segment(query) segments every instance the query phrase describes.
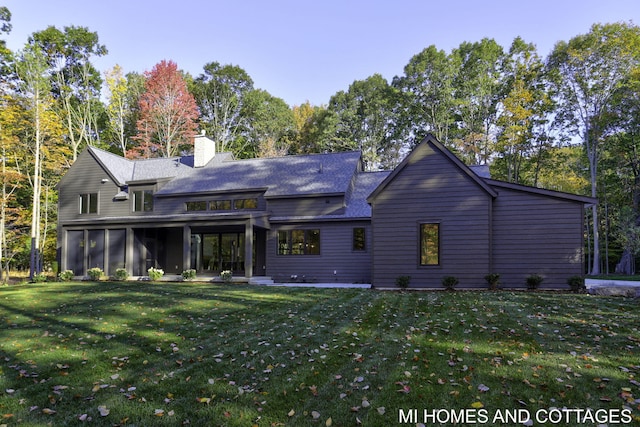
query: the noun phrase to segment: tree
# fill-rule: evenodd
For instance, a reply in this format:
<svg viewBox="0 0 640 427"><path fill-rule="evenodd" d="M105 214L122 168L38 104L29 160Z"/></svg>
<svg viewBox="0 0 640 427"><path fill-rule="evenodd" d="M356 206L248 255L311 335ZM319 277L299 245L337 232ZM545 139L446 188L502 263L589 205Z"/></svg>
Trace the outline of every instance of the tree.
<svg viewBox="0 0 640 427"><path fill-rule="evenodd" d="M331 151L333 137L336 133L339 119L336 113L330 110L325 106L312 106L308 101L303 104L292 108L295 126L294 141L290 151L297 154L320 153Z"/></svg>
<svg viewBox="0 0 640 427"><path fill-rule="evenodd" d="M74 162L79 151L84 145L93 144L99 141L100 133L98 123L103 107L99 99L102 82L100 74L89 60L94 56L102 56L108 53L106 47L100 44L97 33L89 31L86 27L68 26L62 31L51 25L45 30L33 34L30 38L29 43L39 46L46 55L52 77L52 90L60 105L60 113L67 131L67 138L72 149L72 157Z"/></svg>
<svg viewBox="0 0 640 427"><path fill-rule="evenodd" d="M107 96L108 134L110 137L110 143L116 142L118 151L126 157L131 138L135 135L136 124L139 114L139 108L138 108L140 97L144 89L144 77L135 73L131 73L123 75L122 69L119 65L115 65L111 70L105 71L105 83L107 90Z"/></svg>
<svg viewBox="0 0 640 427"><path fill-rule="evenodd" d="M19 137L19 133L25 126L25 112L15 97L5 95L0 100L0 145L1 149L0 156L1 169L0 182L1 186L0 215L0 281L7 281L11 260L16 255L15 242L20 239L21 228L19 223L25 209L20 203L16 203L17 191L25 185L26 177L20 167L19 159L24 158L25 147Z"/></svg>
<svg viewBox="0 0 640 427"><path fill-rule="evenodd" d="M454 111L453 86L456 69L452 58L443 51L432 45L413 57L405 67L403 76L394 78L393 85L400 92L397 133L397 138L411 140L410 149L418 144L429 132L445 145L449 145L449 132L454 121Z"/></svg>
<svg viewBox="0 0 640 427"><path fill-rule="evenodd" d="M4 33L8 33L12 30L11 19L11 13L8 8L4 6L0 6L0 36ZM0 58L6 57L10 53L6 45L6 41L0 39Z"/></svg>
<svg viewBox="0 0 640 427"><path fill-rule="evenodd" d="M352 83L347 92L341 91L331 97L328 108L332 112L336 114L338 121L335 135L331 147L332 151L361 150L366 170L375 170L392 166L400 162L400 150L398 146L390 143L390 137L394 120L394 90L381 75L376 74L366 79Z"/></svg>
<svg viewBox="0 0 640 427"><path fill-rule="evenodd" d="M552 92L558 105L556 118L559 124L563 125L570 136L576 136L581 139L589 164L591 191L592 198L597 196L597 182L599 161L602 149L601 145L608 126L613 97L634 67L638 66L640 58L640 30L631 24L617 23L613 24L596 24L592 26L589 33L572 38L569 42L557 42L547 61L547 67L553 78L551 82ZM600 251L598 210L595 204L592 209L593 229L593 259L591 274L600 274Z"/></svg>
<svg viewBox="0 0 640 427"><path fill-rule="evenodd" d="M492 39L483 38L480 42L473 43L465 42L452 52L453 61L459 68L454 81L454 93L456 105L456 127L452 134L452 141L457 148L459 154L465 162L472 164L488 163L492 149L492 145L495 139L495 128L497 111L500 95L500 73L499 66L502 60L503 48Z"/></svg>
<svg viewBox="0 0 640 427"><path fill-rule="evenodd" d="M286 155L289 150L294 130L294 119L292 111L282 99L274 97L264 90L254 90L245 94L245 100L241 113L248 123L245 135L247 141L246 152L246 157L272 157Z"/></svg>
<svg viewBox="0 0 640 427"><path fill-rule="evenodd" d="M183 77L178 70L176 62L162 60L149 72L145 73L146 79L145 90L140 99L140 118L137 124L137 135L133 138L140 141L140 145L130 150L130 155L146 157L171 157L176 155L193 144L193 138L197 127L198 109L194 98L189 92Z"/></svg>
<svg viewBox="0 0 640 427"><path fill-rule="evenodd" d="M230 65L222 65L216 61L204 65L204 72L193 81L193 92L201 114L200 123L202 129L206 130L208 136L215 141L219 151L228 151L240 136L241 132L248 127L245 117L242 113L246 95L254 90L253 82L249 75L241 67Z"/></svg>
<svg viewBox="0 0 640 427"><path fill-rule="evenodd" d="M551 149L545 125L553 104L546 92L544 77L544 64L538 55L534 45L525 43L521 38L517 37L504 57L501 66L501 79L502 91L500 112L497 118L498 133L495 148L495 154L499 159L496 163L503 167L495 169L499 178L512 182L536 186L546 150Z"/></svg>
<svg viewBox="0 0 640 427"><path fill-rule="evenodd" d="M42 148L45 135L45 115L52 102L50 94L50 87L47 75L47 63L44 55L38 46L28 46L21 54L17 63L17 73L21 80L20 87L23 95L28 102L28 108L31 118L31 125L33 129L33 172L32 185L33 189L32 206L31 235L30 276L32 280L41 270L40 236L41 230L41 212Z"/></svg>

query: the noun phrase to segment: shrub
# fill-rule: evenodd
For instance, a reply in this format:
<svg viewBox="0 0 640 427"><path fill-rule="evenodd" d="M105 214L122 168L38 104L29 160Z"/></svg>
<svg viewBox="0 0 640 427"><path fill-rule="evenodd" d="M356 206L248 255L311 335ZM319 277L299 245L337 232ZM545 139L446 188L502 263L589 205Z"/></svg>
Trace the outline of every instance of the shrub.
<svg viewBox="0 0 640 427"><path fill-rule="evenodd" d="M411 276L405 275L401 275L403 276L398 276L395 281L396 286L397 286L404 289L408 287L410 283L411 279Z"/></svg>
<svg viewBox="0 0 640 427"><path fill-rule="evenodd" d="M484 277L487 283L490 290L496 290L498 289L500 284L499 280L500 278L500 274L496 273L492 273L488 274Z"/></svg>
<svg viewBox="0 0 640 427"><path fill-rule="evenodd" d="M532 274L526 278L526 281L527 289L532 290L534 290L538 288L543 281L543 277L537 274Z"/></svg>
<svg viewBox="0 0 640 427"><path fill-rule="evenodd" d="M59 274L59 278L63 281L70 281L73 279L74 275L74 274L72 270L66 270L60 273Z"/></svg>
<svg viewBox="0 0 640 427"><path fill-rule="evenodd" d="M231 283L233 275L232 272L233 271L227 270L220 272L220 277L224 283Z"/></svg>
<svg viewBox="0 0 640 427"><path fill-rule="evenodd" d="M442 285L448 290L454 290L455 286L459 283L459 281L456 277L452 276L444 276L442 279Z"/></svg>
<svg viewBox="0 0 640 427"><path fill-rule="evenodd" d="M95 267L88 270L87 273L89 277L92 281L99 281L100 279L103 275L103 270L98 267Z"/></svg>
<svg viewBox="0 0 640 427"><path fill-rule="evenodd" d="M33 282L36 283L42 283L47 281L47 275L43 272L36 274L33 277Z"/></svg>
<svg viewBox="0 0 640 427"><path fill-rule="evenodd" d="M150 280L153 281L159 280L164 274L163 270L158 268L150 267L148 270L148 275Z"/></svg>
<svg viewBox="0 0 640 427"><path fill-rule="evenodd" d="M567 283L573 292L580 293L580 292L584 292L586 289L584 281L584 278L581 276L573 276L567 279Z"/></svg>
<svg viewBox="0 0 640 427"><path fill-rule="evenodd" d="M192 280L196 278L196 275L197 273L195 269L187 269L182 272L182 276L184 280Z"/></svg>
<svg viewBox="0 0 640 427"><path fill-rule="evenodd" d="M118 268L116 271L114 276L116 280L121 281L125 281L128 279L129 275L128 271L124 268Z"/></svg>

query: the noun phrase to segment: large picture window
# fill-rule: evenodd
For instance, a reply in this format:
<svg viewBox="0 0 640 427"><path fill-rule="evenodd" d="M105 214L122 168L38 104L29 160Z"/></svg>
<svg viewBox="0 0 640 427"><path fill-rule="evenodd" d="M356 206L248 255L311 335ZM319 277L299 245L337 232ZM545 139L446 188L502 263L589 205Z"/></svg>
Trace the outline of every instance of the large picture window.
<svg viewBox="0 0 640 427"><path fill-rule="evenodd" d="M98 210L98 193L87 193L85 194L80 194L79 207L80 205L80 214L96 214Z"/></svg>
<svg viewBox="0 0 640 427"><path fill-rule="evenodd" d="M139 190L133 192L133 212L146 212L153 211L153 192L150 190Z"/></svg>
<svg viewBox="0 0 640 427"><path fill-rule="evenodd" d="M425 223L420 225L420 265L427 266L440 265L440 224L436 223Z"/></svg>
<svg viewBox="0 0 640 427"><path fill-rule="evenodd" d="M297 229L295 230L284 230L278 231L278 255L320 255L320 230L316 229Z"/></svg>

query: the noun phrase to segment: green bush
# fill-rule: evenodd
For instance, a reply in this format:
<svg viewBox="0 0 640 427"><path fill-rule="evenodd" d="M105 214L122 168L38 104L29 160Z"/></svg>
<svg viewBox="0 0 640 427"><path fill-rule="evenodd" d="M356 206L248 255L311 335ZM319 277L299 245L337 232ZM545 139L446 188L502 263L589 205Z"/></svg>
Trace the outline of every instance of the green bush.
<svg viewBox="0 0 640 427"><path fill-rule="evenodd" d="M567 283L573 292L580 293L585 291L586 289L584 281L584 278L581 276L573 276L567 279Z"/></svg>
<svg viewBox="0 0 640 427"><path fill-rule="evenodd" d="M160 279L164 274L164 271L161 269L152 267L148 269L148 275L150 280L152 281L156 281Z"/></svg>
<svg viewBox="0 0 640 427"><path fill-rule="evenodd" d="M456 277L452 276L444 276L442 279L442 285L448 290L454 290L455 286L459 283L459 281Z"/></svg>
<svg viewBox="0 0 640 427"><path fill-rule="evenodd" d="M182 276L184 280L192 280L196 278L197 273L195 269L187 269L182 272Z"/></svg>
<svg viewBox="0 0 640 427"><path fill-rule="evenodd" d="M33 280L34 283L42 283L47 281L47 275L43 272L34 275Z"/></svg>
<svg viewBox="0 0 640 427"><path fill-rule="evenodd" d="M233 276L232 271L228 270L227 270L220 272L220 277L224 283L230 283L232 282L232 278Z"/></svg>
<svg viewBox="0 0 640 427"><path fill-rule="evenodd" d="M499 288L500 284L499 280L500 278L500 274L496 273L492 273L488 274L484 277L487 283L490 290L496 290Z"/></svg>
<svg viewBox="0 0 640 427"><path fill-rule="evenodd" d="M74 275L74 274L72 270L66 270L60 273L59 274L59 278L63 281L70 281L73 279Z"/></svg>
<svg viewBox="0 0 640 427"><path fill-rule="evenodd" d="M124 268L118 268L115 273L114 276L115 279L119 281L125 281L128 279L129 275L128 271Z"/></svg>
<svg viewBox="0 0 640 427"><path fill-rule="evenodd" d="M403 276L398 276L395 281L396 286L397 286L404 289L408 287L410 283L411 279L411 276L405 275L401 275Z"/></svg>
<svg viewBox="0 0 640 427"><path fill-rule="evenodd" d="M540 286L544 279L543 277L537 274L532 274L526 278L526 281L527 289L531 290L535 290L536 289Z"/></svg>
<svg viewBox="0 0 640 427"><path fill-rule="evenodd" d="M104 273L103 270L98 267L95 267L88 270L87 273L89 277L92 281L99 281L101 277L102 277Z"/></svg>

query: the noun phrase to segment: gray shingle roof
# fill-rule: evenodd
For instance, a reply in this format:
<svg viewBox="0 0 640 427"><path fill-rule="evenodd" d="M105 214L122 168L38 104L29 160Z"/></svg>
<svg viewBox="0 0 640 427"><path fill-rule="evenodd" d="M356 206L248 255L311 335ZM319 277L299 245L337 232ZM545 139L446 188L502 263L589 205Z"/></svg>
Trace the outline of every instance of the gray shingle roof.
<svg viewBox="0 0 640 427"><path fill-rule="evenodd" d="M130 160L98 148L89 146L88 148L92 154L116 180L118 185L123 186L132 181L151 180L170 178L183 175L192 170L193 166L193 156L178 157L172 158L162 158L135 160Z"/></svg>
<svg viewBox="0 0 640 427"><path fill-rule="evenodd" d="M377 187L391 172L389 171L383 171L379 172L368 172L357 174L356 177L354 187L347 202L347 206L345 216L350 217L371 217L371 206L367 203L367 198Z"/></svg>
<svg viewBox="0 0 640 427"><path fill-rule="evenodd" d="M282 197L313 194L331 194L347 192L353 175L360 167L360 152L342 152L337 153L290 156L274 158L212 162L202 168L191 169L189 173L177 177L167 184L156 194L160 196L213 192L239 191L254 189L266 190L265 197Z"/></svg>

